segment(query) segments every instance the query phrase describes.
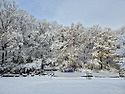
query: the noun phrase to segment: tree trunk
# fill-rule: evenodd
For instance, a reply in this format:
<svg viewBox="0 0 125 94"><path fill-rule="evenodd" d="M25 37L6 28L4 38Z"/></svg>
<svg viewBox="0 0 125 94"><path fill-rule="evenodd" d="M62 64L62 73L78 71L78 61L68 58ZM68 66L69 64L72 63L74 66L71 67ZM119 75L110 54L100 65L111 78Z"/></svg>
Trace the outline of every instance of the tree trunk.
<svg viewBox="0 0 125 94"><path fill-rule="evenodd" d="M7 45L5 43L4 47L5 53L5 63L7 63Z"/></svg>
<svg viewBox="0 0 125 94"><path fill-rule="evenodd" d="M7 45L5 43L2 47L2 52L3 50L2 55L2 64L1 64L2 66L5 62L6 60L7 62L7 49L6 51Z"/></svg>
<svg viewBox="0 0 125 94"><path fill-rule="evenodd" d="M2 61L1 65L3 65L5 61L5 57L4 46L2 46L2 52L3 50L2 55Z"/></svg>

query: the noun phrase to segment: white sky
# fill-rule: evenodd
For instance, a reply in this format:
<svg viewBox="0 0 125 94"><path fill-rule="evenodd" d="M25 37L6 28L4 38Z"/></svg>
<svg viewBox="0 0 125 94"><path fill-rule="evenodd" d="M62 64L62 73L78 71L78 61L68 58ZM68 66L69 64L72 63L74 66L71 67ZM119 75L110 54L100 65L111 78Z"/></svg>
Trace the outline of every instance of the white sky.
<svg viewBox="0 0 125 94"><path fill-rule="evenodd" d="M46 21L51 21L55 20L59 23L65 25L69 25L72 23L76 23L80 22L81 23L85 26L91 26L99 24L102 27L109 27L113 29L116 29L124 25L125 25L125 0L15 0L19 6L21 8L26 10L31 14L37 18L44 19L48 20ZM8 1L12 1L14 0L10 0Z"/></svg>

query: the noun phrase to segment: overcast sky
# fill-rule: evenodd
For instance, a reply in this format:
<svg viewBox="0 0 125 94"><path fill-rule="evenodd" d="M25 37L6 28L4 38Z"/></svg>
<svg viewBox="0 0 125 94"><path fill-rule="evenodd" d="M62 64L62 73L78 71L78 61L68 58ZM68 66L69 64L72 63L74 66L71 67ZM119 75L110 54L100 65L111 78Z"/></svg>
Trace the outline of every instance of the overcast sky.
<svg viewBox="0 0 125 94"><path fill-rule="evenodd" d="M125 25L125 0L15 0L19 7L26 10L31 14L37 18L44 19L48 20L46 21L51 21L55 20L59 23L65 25L69 25L72 23L77 23L79 22L83 24L83 25L88 27L91 26L99 24L102 27L109 27L113 29L119 28L120 27L124 25ZM12 0L7 0L10 1L14 1Z"/></svg>

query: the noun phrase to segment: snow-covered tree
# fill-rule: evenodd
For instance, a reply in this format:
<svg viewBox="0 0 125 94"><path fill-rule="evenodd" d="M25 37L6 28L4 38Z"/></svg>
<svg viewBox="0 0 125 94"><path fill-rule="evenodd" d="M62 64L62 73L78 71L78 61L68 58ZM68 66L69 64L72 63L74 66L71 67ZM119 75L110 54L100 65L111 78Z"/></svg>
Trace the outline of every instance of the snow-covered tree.
<svg viewBox="0 0 125 94"><path fill-rule="evenodd" d="M12 34L14 24L15 24L16 19L17 21L18 16L16 12L17 10L17 5L16 7L15 2L11 3L6 1L7 0L0 0L0 35L1 41L0 39L1 53L0 54L2 54L1 59L2 63L1 61L1 65L5 63L6 61L7 63L7 56L8 50L7 49L8 45L10 42L9 38L8 40L8 36L11 32Z"/></svg>
<svg viewBox="0 0 125 94"><path fill-rule="evenodd" d="M52 53L53 51L52 60L53 64L60 67L61 70L67 69L71 69L75 70L78 67L82 66L82 64L85 60L86 59L87 51L85 46L87 45L89 40L88 35L83 26L80 23L76 25L72 24L71 27L65 27L58 30L58 34L53 43L51 47ZM85 52L86 54L84 54Z"/></svg>
<svg viewBox="0 0 125 94"><path fill-rule="evenodd" d="M120 67L124 69L125 69L125 26L124 26L119 29L115 31L115 36L117 39L116 43L117 49L115 52L115 55L119 56L120 60L119 58L119 63L122 65Z"/></svg>

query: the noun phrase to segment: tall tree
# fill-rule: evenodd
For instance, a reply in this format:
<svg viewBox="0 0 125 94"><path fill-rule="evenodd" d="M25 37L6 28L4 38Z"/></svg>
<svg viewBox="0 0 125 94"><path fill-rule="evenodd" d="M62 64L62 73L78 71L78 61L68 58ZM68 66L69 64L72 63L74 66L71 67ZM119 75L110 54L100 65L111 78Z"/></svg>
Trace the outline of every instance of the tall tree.
<svg viewBox="0 0 125 94"><path fill-rule="evenodd" d="M7 46L10 41L8 41L8 34L9 34L13 31L13 27L15 23L16 19L17 21L18 16L16 12L17 10L17 6L13 0L13 3L8 2L5 0L1 0L0 3L0 33L1 41L0 39L1 48L2 52L1 50L2 58L2 63L1 64L5 63L7 59L7 54L8 50L7 52Z"/></svg>

